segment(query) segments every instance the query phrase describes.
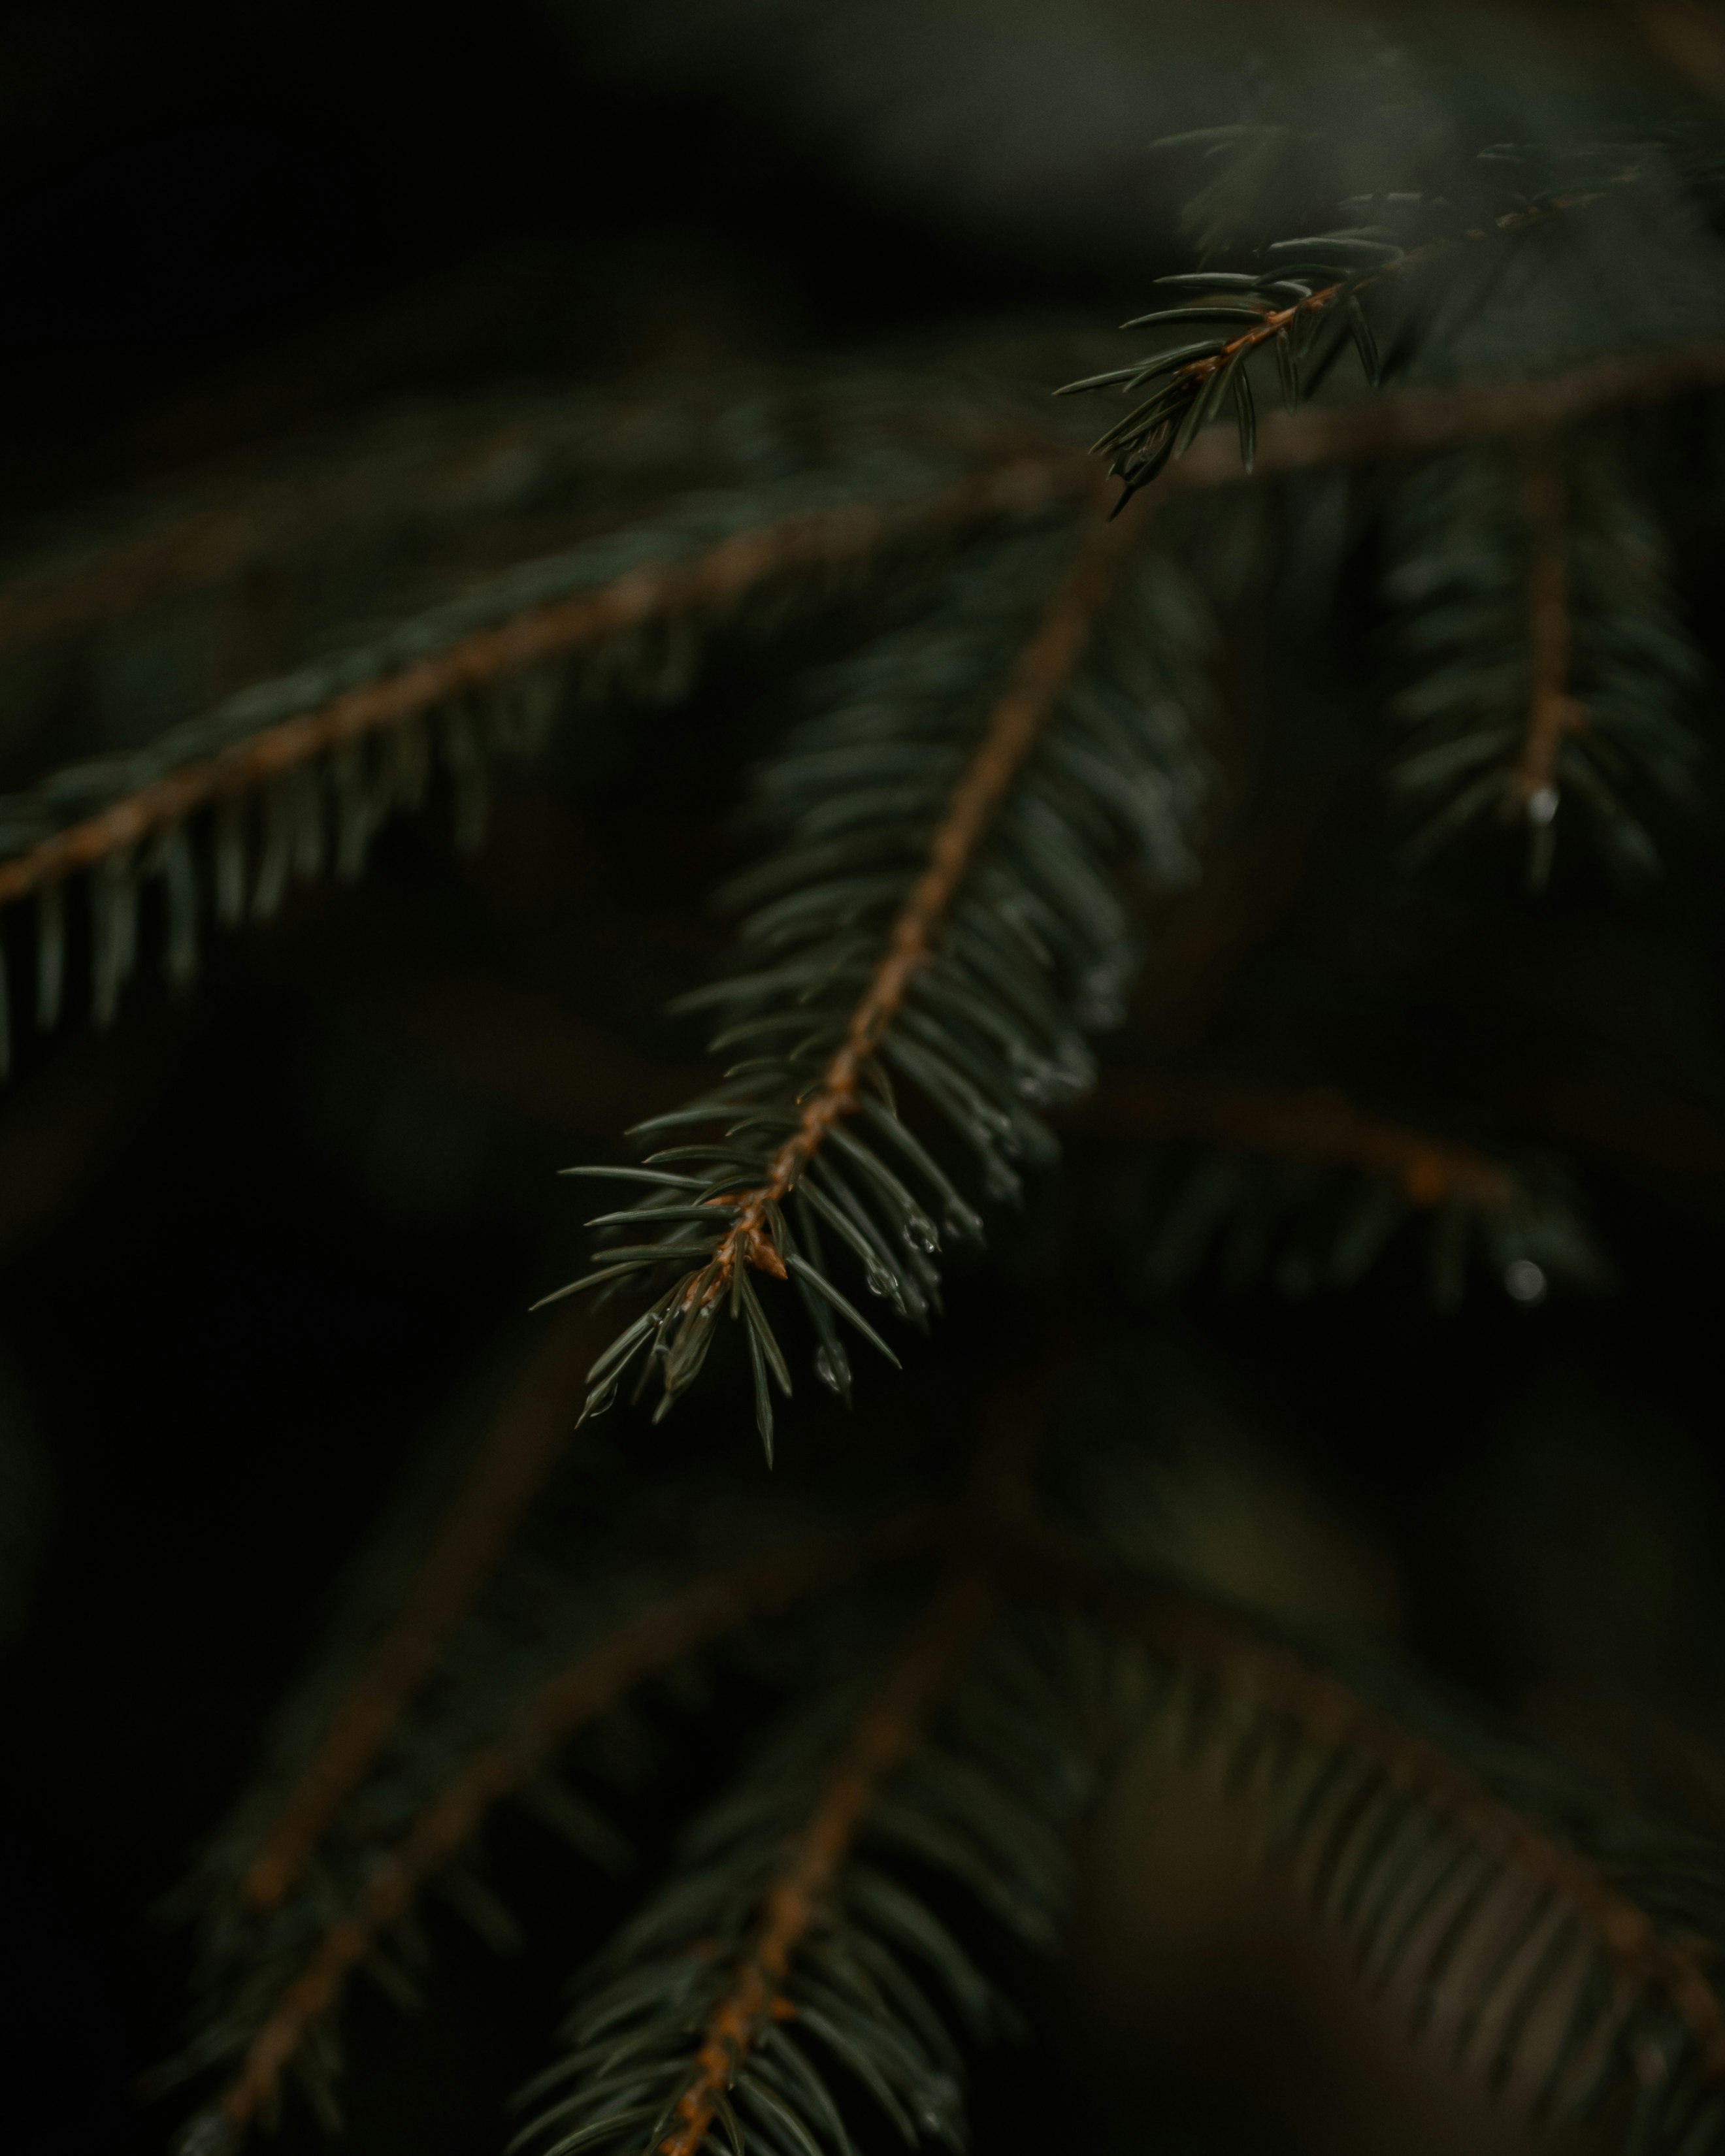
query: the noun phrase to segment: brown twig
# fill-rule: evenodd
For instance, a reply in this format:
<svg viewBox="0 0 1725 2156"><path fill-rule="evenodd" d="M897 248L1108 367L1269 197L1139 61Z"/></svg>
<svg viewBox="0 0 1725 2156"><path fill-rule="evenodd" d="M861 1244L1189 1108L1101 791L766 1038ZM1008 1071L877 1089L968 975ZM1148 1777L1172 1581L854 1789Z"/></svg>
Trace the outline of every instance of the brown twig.
<svg viewBox="0 0 1725 2156"><path fill-rule="evenodd" d="M1358 1168L1395 1178L1412 1205L1432 1209L1452 1197L1491 1212L1512 1204L1517 1187L1509 1168L1472 1147L1363 1114L1340 1093L1328 1088L1295 1090L1121 1072L1106 1074L1092 1096L1062 1112L1057 1121L1065 1128L1120 1140L1195 1134L1214 1137L1250 1152Z"/></svg>
<svg viewBox="0 0 1725 2156"><path fill-rule="evenodd" d="M851 1576L864 1565L901 1553L927 1535L929 1517L920 1512L899 1517L870 1537L810 1537L694 1582L665 1604L619 1629L544 1685L528 1702L511 1736L478 1753L421 1814L398 1847L371 1874L356 1908L326 1928L251 2043L237 2075L218 2102L218 2114L234 2135L244 2131L275 2096L283 2073L316 2022L335 2004L350 1974L370 1955L382 1933L407 1912L422 1885L468 1841L492 1804L524 1784L554 1747L614 1706L633 1687L753 1616L772 1613Z"/></svg>
<svg viewBox="0 0 1725 2156"><path fill-rule="evenodd" d="M1558 763L1565 736L1586 727L1587 708L1569 693L1572 647L1568 567L1565 536L1567 500L1563 478L1548 451L1540 451L1530 460L1524 477L1523 496L1530 539L1527 602L1531 681L1527 727L1521 756L1510 778L1507 804L1534 823L1548 823L1556 806Z"/></svg>
<svg viewBox="0 0 1725 2156"><path fill-rule="evenodd" d="M990 522L999 516L1031 515L1085 485L1070 457L1023 457L927 496L808 511L729 537L690 561L635 567L598 590L528 610L495 627L474 632L443 651L175 772L0 865L0 906L13 901L177 824L193 812L250 792L342 746L402 725L453 699L543 660L560 658L650 623L710 609L721 612L788 573L836 573L866 560L885 546L912 532Z"/></svg>
<svg viewBox="0 0 1725 2156"><path fill-rule="evenodd" d="M499 1560L518 1519L547 1476L575 1419L583 1390L583 1374L598 1345L591 1317L575 1312L557 1325L499 1404L476 1455L392 1625L343 1701L267 1833L241 1882L241 1898L258 1910L279 1905L347 1794L359 1783Z"/></svg>
<svg viewBox="0 0 1725 2156"><path fill-rule="evenodd" d="M1028 1579L1060 1600L1086 1609L1114 1631L1139 1640L1168 1663L1204 1671L1238 1698L1289 1722L1315 1744L1372 1759L1389 1787L1410 1797L1537 1892L1569 1907L1618 1977L1620 1997L1651 1993L1664 1999L1698 2043L1703 2077L1725 2080L1725 2005L1705 1972L1709 1949L1701 1943L1664 1936L1645 1910L1612 1886L1599 1867L1548 1835L1435 1745L1285 1647L1266 1640L1194 1593L1120 1579L1098 1565L1078 1543L1045 1528L1028 1527L1019 1542Z"/></svg>
<svg viewBox="0 0 1725 2156"><path fill-rule="evenodd" d="M1707 341L1641 358L1599 360L1562 375L1452 390L1396 393L1360 403L1266 417L1259 431L1254 470L1258 476L1280 476L1324 466L1435 452L1484 439L1523 436L1529 429L1558 429L1610 409L1648 403L1725 384L1725 343ZM1169 467L1155 484L1160 490L1201 490L1245 480L1230 432L1219 429L1201 436L1181 462Z"/></svg>
<svg viewBox="0 0 1725 2156"><path fill-rule="evenodd" d="M547 658L565 655L620 631L710 604L732 603L787 571L851 567L901 531L1034 513L1045 504L1088 489L1086 460L1051 443L1045 454L1021 456L920 504L814 512L727 540L693 562L631 572L598 592L532 610L376 684L367 685L155 782L0 865L0 906L130 848L206 807L248 793L346 742L401 726L446 700ZM1641 360L1603 360L1559 377L1478 388L1392 395L1359 406L1268 418L1260 431L1255 470L1263 477L1447 448L1725 383L1725 344L1707 343ZM1164 491L1204 490L1245 480L1231 443L1219 432L1201 437L1183 460L1157 482Z"/></svg>
<svg viewBox="0 0 1725 2156"><path fill-rule="evenodd" d="M783 1989L795 1953L823 1912L834 1881L885 1781L916 1750L932 1715L959 1675L993 1614L997 1591L985 1572L967 1568L956 1574L936 1600L869 1704L823 1787L809 1821L791 1847L767 1893L760 1929L708 2021L691 2079L677 2102L671 2128L659 2145L659 2156L695 2156L704 2144L721 2100L762 2035L788 2009Z"/></svg>
<svg viewBox="0 0 1725 2156"><path fill-rule="evenodd" d="M747 1263L783 1279L785 1265L771 1238L768 1219L814 1158L833 1126L855 1111L863 1072L896 1016L914 973L928 960L950 907L979 846L1082 655L1134 535L1097 513L1086 525L1077 556L1049 601L955 788L931 842L927 864L892 923L887 947L819 1082L803 1096L799 1122L773 1157L765 1181L734 1200L739 1208L710 1261L691 1279L684 1308L714 1303L727 1291L738 1263Z"/></svg>

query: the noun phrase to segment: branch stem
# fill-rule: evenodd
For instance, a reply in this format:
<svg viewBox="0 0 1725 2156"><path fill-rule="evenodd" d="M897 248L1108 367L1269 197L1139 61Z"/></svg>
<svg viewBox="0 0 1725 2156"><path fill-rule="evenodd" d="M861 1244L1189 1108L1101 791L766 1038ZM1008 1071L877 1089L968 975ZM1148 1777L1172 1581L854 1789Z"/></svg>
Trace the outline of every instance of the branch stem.
<svg viewBox="0 0 1725 2156"><path fill-rule="evenodd" d="M1572 662L1571 597L1566 542L1567 490L1554 455L1548 448L1534 454L1525 472L1522 493L1529 536L1527 615L1531 681L1527 726L1522 753L1509 780L1510 800L1531 822L1548 823L1555 808L1558 766L1564 737L1588 724L1586 707L1568 691Z"/></svg>

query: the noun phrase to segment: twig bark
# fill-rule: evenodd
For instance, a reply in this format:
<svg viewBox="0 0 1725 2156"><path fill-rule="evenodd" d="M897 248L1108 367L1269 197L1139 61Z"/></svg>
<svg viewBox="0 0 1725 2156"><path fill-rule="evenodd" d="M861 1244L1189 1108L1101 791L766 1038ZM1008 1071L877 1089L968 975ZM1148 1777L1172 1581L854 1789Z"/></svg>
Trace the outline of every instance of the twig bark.
<svg viewBox="0 0 1725 2156"><path fill-rule="evenodd" d="M1588 725L1587 708L1569 692L1572 659L1571 615L1568 552L1565 542L1567 493L1562 475L1548 447L1532 456L1523 479L1523 498L1529 536L1527 619L1530 660L1529 704L1522 752L1510 777L1507 806L1537 824L1548 824L1557 808L1558 774L1564 737Z"/></svg>

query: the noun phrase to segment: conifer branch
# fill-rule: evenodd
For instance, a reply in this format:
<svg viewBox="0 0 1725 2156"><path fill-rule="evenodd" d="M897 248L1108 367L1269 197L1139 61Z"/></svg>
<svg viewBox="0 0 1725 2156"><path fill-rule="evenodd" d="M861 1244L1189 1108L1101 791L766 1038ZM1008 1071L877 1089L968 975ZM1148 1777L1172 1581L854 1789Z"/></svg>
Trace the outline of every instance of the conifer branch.
<svg viewBox="0 0 1725 2156"><path fill-rule="evenodd" d="M105 1024L137 960L140 886L159 877L165 894L167 969L179 986L194 977L207 882L222 923L275 912L291 875L359 875L374 834L397 809L420 805L436 764L452 784L459 842L471 846L483 836L489 765L495 755L536 751L571 696L606 691L655 654L644 693L675 695L685 685L700 634L756 602L862 573L901 545L1034 519L1088 488L1076 461L1055 449L1022 454L939 488L899 496L829 483L811 508L809 486L724 502L701 497L661 518L516 570L369 646L255 687L130 756L68 767L33 793L0 803L0 824L15 851L0 864L0 911L33 894L37 900L36 1018L47 1030L64 1008L69 889L84 878L89 896L93 1014ZM3 971L0 969L0 1075L8 1065L11 1031ZM68 824L68 808L95 799L105 805Z"/></svg>
<svg viewBox="0 0 1725 2156"><path fill-rule="evenodd" d="M1415 738L1390 768L1396 791L1431 809L1409 852L1422 859L1488 814L1524 822L1531 833L1530 881L1540 887L1551 870L1559 802L1573 796L1609 856L1632 872L1656 871L1660 858L1635 796L1651 793L1680 807L1693 806L1701 747L1687 710L1702 662L1672 601L1663 541L1607 444L1555 436L1535 425L1538 449L1520 461L1491 449L1438 461L1408 484L1393 512L1389 596L1400 605L1413 676L1391 708Z"/></svg>
<svg viewBox="0 0 1725 2156"><path fill-rule="evenodd" d="M347 692L175 772L0 865L0 906L129 850L198 810L254 791L353 742L401 727L457 698L485 690L499 680L669 619L734 608L752 593L792 575L829 576L857 567L891 542L916 531L957 528L1039 513L1070 490L1065 459L1024 458L921 499L808 511L729 536L691 559L630 568L599 589L519 612L501 624L458 639L436 654Z"/></svg>
<svg viewBox="0 0 1725 2156"><path fill-rule="evenodd" d="M803 1831L788 1851L763 1899L759 1928L706 2024L690 2078L670 2107L667 2131L655 2141L659 2156L699 2156L723 2103L765 2030L776 2020L794 2019L797 2011L784 1989L793 1960L826 1911L834 1880L886 1783L922 1741L930 1718L952 1687L994 1614L998 1591L985 1573L967 1568L957 1573L942 1590L863 1712L823 1786Z"/></svg>
<svg viewBox="0 0 1725 2156"><path fill-rule="evenodd" d="M1466 1144L1368 1115L1332 1087L1291 1089L1111 1070L1086 1101L1062 1111L1057 1121L1065 1128L1122 1141L1194 1134L1284 1158L1360 1168L1393 1179L1410 1205L1429 1210L1451 1199L1492 1212L1508 1207L1517 1198L1516 1173L1505 1163Z"/></svg>
<svg viewBox="0 0 1725 2156"><path fill-rule="evenodd" d="M518 1521L557 1459L582 1395L581 1373L598 1343L590 1319L579 1317L555 1327L501 1403L394 1620L374 1650L264 1835L239 1887L241 1902L266 1911L282 1902L326 1828L382 1749L399 1718L434 1666L439 1652L490 1576Z"/></svg>
<svg viewBox="0 0 1725 2156"><path fill-rule="evenodd" d="M695 1581L661 1606L624 1624L542 1685L526 1703L511 1735L476 1753L423 1811L398 1846L373 1868L355 1907L328 1925L250 2037L239 2071L215 2106L190 2128L187 2147L232 2147L275 2097L283 2076L313 2029L336 2005L349 1975L372 1955L383 1934L407 1914L424 1883L465 1846L492 1806L528 1781L547 1755L579 1729L604 1714L643 1681L759 1615L775 1613L915 1545L928 1531L927 1516L916 1512L893 1520L869 1537L809 1536Z"/></svg>
<svg viewBox="0 0 1725 2156"><path fill-rule="evenodd" d="M1198 1138L1205 1145L1141 1162L1145 1188L1134 1206L1125 1264L1136 1286L1153 1296L1178 1289L1217 1252L1224 1282L1239 1290L1266 1276L1292 1296L1355 1286L1414 1211L1429 1215L1431 1291L1440 1306L1454 1306L1464 1295L1471 1242L1508 1293L1520 1301L1542 1300L1553 1277L1592 1290L1609 1286L1612 1275L1554 1168L1541 1161L1512 1163L1458 1142L1366 1114L1331 1088L1294 1090L1120 1071L1106 1075L1094 1096L1063 1114L1061 1127L1129 1142Z"/></svg>
<svg viewBox="0 0 1725 2156"><path fill-rule="evenodd" d="M472 843L483 828L485 762L497 750L534 747L553 712L563 670L578 660L603 677L611 653L650 633L670 636L803 576L819 579L862 569L878 552L920 531L962 531L1034 516L1086 489L1081 464L1052 440L1043 451L1022 450L919 502L849 502L734 531L691 559L673 532L670 559L592 588L588 547L561 563L532 563L439 615L409 623L383 644L248 690L208 719L176 728L146 750L55 773L36 791L0 803L0 911L33 894L39 908L34 1004L39 1026L53 1028L64 1007L69 890L88 877L96 1019L105 1024L136 961L139 883L159 878L166 892L169 970L181 985L195 973L204 883L223 924L275 911L290 875L317 875L331 850L324 827L333 806L336 868L357 875L375 832L396 808L417 805L439 756L454 786L459 835ZM1700 345L1641 360L1599 362L1545 382L1383 398L1363 407L1254 423L1256 468L1265 476L1407 454L1572 420L1624 403L1653 401L1725 381L1725 346ZM1201 439L1164 483L1184 491L1235 482L1240 468L1214 439ZM572 597L524 604L510 593L564 583L581 587ZM66 824L67 805L95 798L100 808ZM0 1071L9 1057L10 1024L0 1008ZM250 802L263 796L262 831L249 831ZM211 823L208 845L190 839L205 818Z"/></svg>
<svg viewBox="0 0 1725 2156"><path fill-rule="evenodd" d="M1536 432L1557 433L1607 412L1659 403L1725 386L1725 342L1703 341L1638 357L1603 357L1556 375L1448 388L1389 391L1367 401L1267 415L1258 424L1253 473L1261 478L1393 458L1413 458L1495 439L1515 439ZM1246 476L1235 449L1221 433L1202 434L1180 463L1168 466L1160 480L1164 491L1199 490L1241 482Z"/></svg>
<svg viewBox="0 0 1725 2156"><path fill-rule="evenodd" d="M645 1183L639 1203L588 1223L618 1239L595 1250L593 1272L560 1291L641 1286L655 1298L593 1368L589 1413L606 1406L638 1363L638 1391L658 1377L660 1414L693 1382L714 1342L721 1306L744 1322L762 1441L772 1450L771 1381L788 1394L789 1369L751 1276L790 1281L817 1332L821 1380L848 1397L850 1373L836 1320L891 1353L833 1281L822 1255L829 1235L860 1260L868 1286L918 1324L937 1306L939 1230L974 1235L981 1223L948 1174L898 1116L891 1076L903 1077L978 1155L988 1196L1019 1194L1018 1158L1051 1159L1055 1142L1029 1108L1076 1092L1093 1072L1078 1023L1111 1023L1134 952L1110 856L1136 852L1151 876L1176 881L1192 873L1189 829L1209 781L1194 715L1207 708L1208 613L1174 563L1151 552L1122 581L1130 542L1096 515L1058 573L1050 538L1023 542L957 572L942 610L852 662L850 701L798 731L758 782L767 817L790 830L790 848L739 879L738 894L762 901L745 920L738 969L684 999L684 1009L718 1004L730 1020L713 1045L762 1050L688 1107L636 1127L644 1134L724 1125L724 1136L667 1147L639 1168L581 1168L569 1173Z"/></svg>
<svg viewBox="0 0 1725 2156"><path fill-rule="evenodd" d="M1007 685L987 720L980 740L930 841L927 865L891 925L886 948L849 1019L845 1036L815 1087L803 1097L797 1126L773 1157L767 1181L726 1202L737 1209L706 1269L692 1277L679 1308L685 1312L727 1296L738 1264L749 1264L783 1281L788 1274L768 1226L771 1217L806 1172L834 1125L858 1113L865 1064L877 1055L901 1010L911 976L929 962L974 855L1088 645L1097 616L1111 594L1127 544L1107 521L1090 526L1073 564L1054 593Z"/></svg>
<svg viewBox="0 0 1725 2156"><path fill-rule="evenodd" d="M1468 243L1520 236L1564 215L1592 206L1640 177L1632 167L1595 183L1558 189L1476 227L1406 249L1379 228L1332 232L1279 243L1267 251L1282 260L1261 273L1196 271L1161 278L1160 284L1182 288L1178 304L1133 319L1122 326L1164 328L1245 321L1248 326L1173 347L1136 363L1067 385L1055 393L1064 396L1113 387L1127 396L1153 381L1159 383L1150 397L1096 439L1092 454L1113 454L1108 474L1124 481L1116 512L1189 449L1202 428L1231 398L1238 425L1240 460L1249 472L1256 460L1257 419L1248 362L1256 355L1273 352L1286 409L1292 415L1306 392L1301 376L1331 323L1342 323L1373 389L1383 378L1378 341L1363 303L1364 295L1386 282L1420 272Z"/></svg>
<svg viewBox="0 0 1725 2156"><path fill-rule="evenodd" d="M1454 1994L1454 2059L1481 2055L1495 2089L1521 2077L1541 2111L1588 2110L1613 2083L1639 2084L1648 2123L1682 2137L1703 2110L1717 2124L1716 2088L1725 2081L1725 2003L1711 1975L1719 1942L1697 1933L1696 1903L1710 1911L1722 1874L1716 1847L1609 1818L1545 1764L1521 1760L1499 1740L1472 1738L1481 1766L1468 1764L1469 1734L1448 1717L1442 1742L1197 1591L1113 1573L1063 1532L1029 1525L1020 1538L1027 1583L1137 1643L1200 1695L1192 1701L1191 1753L1217 1757L1235 1795L1255 1787L1286 1854L1306 1861L1306 1892L1350 1937L1358 1961L1380 1989L1413 1964L1415 2030L1431 2020L1446 1981ZM1541 2002L1555 2000L1559 2020L1535 2027Z"/></svg>

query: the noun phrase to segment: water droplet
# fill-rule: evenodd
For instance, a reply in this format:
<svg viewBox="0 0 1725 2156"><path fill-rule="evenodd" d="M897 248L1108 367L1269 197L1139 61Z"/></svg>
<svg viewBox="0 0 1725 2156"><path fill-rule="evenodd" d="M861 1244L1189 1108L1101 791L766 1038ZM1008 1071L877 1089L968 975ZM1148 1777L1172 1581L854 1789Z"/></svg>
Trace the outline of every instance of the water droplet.
<svg viewBox="0 0 1725 2156"><path fill-rule="evenodd" d="M960 2118L960 2092L956 2082L948 2076L932 2073L919 2091L916 2107L918 2123L928 2133L943 2138L949 2138Z"/></svg>
<svg viewBox="0 0 1725 2156"><path fill-rule="evenodd" d="M209 2110L197 2116L182 2129L175 2145L177 2156L224 2156L237 2146L239 2135L228 2120L218 2110Z"/></svg>
<svg viewBox="0 0 1725 2156"><path fill-rule="evenodd" d="M931 1255L939 1249L938 1235L932 1223L922 1215L912 1215L906 1223L901 1231L903 1238L907 1245Z"/></svg>
<svg viewBox="0 0 1725 2156"><path fill-rule="evenodd" d="M819 1381L834 1393L843 1394L850 1382L850 1367L843 1349L835 1344L832 1349L824 1347L818 1349L814 1359L814 1369Z"/></svg>
<svg viewBox="0 0 1725 2156"><path fill-rule="evenodd" d="M886 1300L897 1315L906 1315L906 1306L901 1282L896 1276L880 1268L868 1272L865 1278L870 1292Z"/></svg>
<svg viewBox="0 0 1725 2156"><path fill-rule="evenodd" d="M1016 1086L1021 1096L1038 1106L1056 1106L1089 1089L1095 1081L1095 1064L1081 1041L1074 1035L1061 1043L1055 1055L1040 1057L1022 1050L1014 1060Z"/></svg>
<svg viewBox="0 0 1725 2156"><path fill-rule="evenodd" d="M1558 789L1551 784L1540 786L1528 798L1526 808L1529 822L1537 826L1548 825L1552 823L1558 811L1559 798Z"/></svg>
<svg viewBox="0 0 1725 2156"><path fill-rule="evenodd" d="M1512 1299L1521 1303L1531 1305L1542 1301L1547 1294L1548 1283L1545 1271L1532 1260L1523 1258L1512 1260L1506 1267L1503 1277L1505 1290Z"/></svg>

